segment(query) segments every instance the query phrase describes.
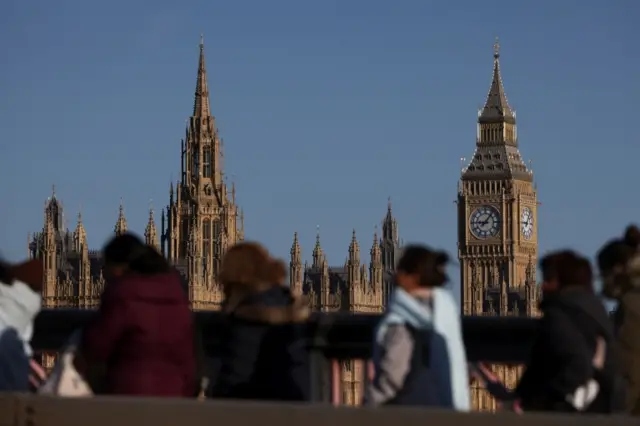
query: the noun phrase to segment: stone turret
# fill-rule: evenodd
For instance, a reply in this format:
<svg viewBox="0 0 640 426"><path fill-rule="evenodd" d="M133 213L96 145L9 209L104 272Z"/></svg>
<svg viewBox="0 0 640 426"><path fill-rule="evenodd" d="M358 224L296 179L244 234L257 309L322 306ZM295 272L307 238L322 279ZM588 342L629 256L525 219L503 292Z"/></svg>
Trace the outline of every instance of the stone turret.
<svg viewBox="0 0 640 426"><path fill-rule="evenodd" d="M126 233L128 229L128 227L126 219L124 212L124 207L122 199L121 199L119 208L119 212L117 220L114 228L114 232L117 237Z"/></svg>
<svg viewBox="0 0 640 426"><path fill-rule="evenodd" d="M144 235L146 244L151 246L160 251L160 248L157 231L154 218L154 211L152 207L149 207L149 216Z"/></svg>
<svg viewBox="0 0 640 426"><path fill-rule="evenodd" d="M290 252L289 274L290 286L291 290L296 294L301 294L302 292L303 269L302 260L302 252L298 238L298 234L296 231L294 234L293 243Z"/></svg>

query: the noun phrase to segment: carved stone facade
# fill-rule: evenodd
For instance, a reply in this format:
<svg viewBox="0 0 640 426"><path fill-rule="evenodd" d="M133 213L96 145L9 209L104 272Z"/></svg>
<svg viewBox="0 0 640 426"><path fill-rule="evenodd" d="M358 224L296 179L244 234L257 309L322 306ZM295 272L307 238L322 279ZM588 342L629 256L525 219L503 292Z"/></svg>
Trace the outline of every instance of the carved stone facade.
<svg viewBox="0 0 640 426"><path fill-rule="evenodd" d="M45 203L44 214L44 225L41 231L28 236L28 258L41 258L44 264L43 308L75 308L84 309L97 307L104 284L102 275L100 253L87 247L87 233L82 221L82 215L78 213L74 231L67 229L62 202L56 197L55 190ZM145 241L149 244L159 248L153 210L150 208L148 221L145 231ZM128 228L123 206L121 202L114 230L115 236L124 233Z"/></svg>
<svg viewBox="0 0 640 426"><path fill-rule="evenodd" d="M333 267L329 266L321 244L319 231L316 237L316 241L312 254L312 264L302 263L302 251L295 232L290 253L289 274L290 286L295 293L307 295L312 309L325 312L382 313L386 305L393 285L393 274L400 250L397 222L392 213L391 203L389 203L386 215L382 223L382 233L379 237L377 229L374 233L367 266L361 257L360 245L354 230L348 250L348 254L343 266ZM359 405L362 399L365 369L367 364L360 360L348 360L334 364L333 379L337 384L336 404Z"/></svg>
<svg viewBox="0 0 640 426"><path fill-rule="evenodd" d="M515 111L509 106L500 73L499 46L497 42L494 48L493 74L491 85L484 107L478 112L478 126L475 151L469 165L463 169L458 190L458 254L460 262L461 303L464 315L538 316L537 308L540 290L536 284L536 267L538 254L537 227L537 193L531 168L525 165L518 149L518 140ZM495 402L486 391L477 385L472 384L473 408L484 411L496 410ZM507 385L514 387L520 375L522 367L497 365L492 368Z"/></svg>
<svg viewBox="0 0 640 426"><path fill-rule="evenodd" d="M222 142L215 124L215 119L211 114L203 45L201 41L193 114L190 118L181 150L181 179L169 189L169 206L162 213L162 233L156 229L153 209L149 208L149 217L144 233L146 242L164 253L173 264L182 272L189 287L189 296L194 309L216 309L222 298L216 279L221 257L228 246L244 238L242 213L235 204L235 188L228 189L224 179ZM43 258L45 267L45 281L43 289L43 306L47 308L93 308L97 306L104 283L101 273L100 252L88 250L87 236L80 213L75 230L71 231L66 228L62 204L53 190L53 194L46 200L44 212L44 225L41 231L29 237L29 257ZM116 236L128 231L128 227L122 199L114 230Z"/></svg>
<svg viewBox="0 0 640 426"><path fill-rule="evenodd" d="M244 239L244 223L243 214L236 204L234 184L229 191L223 168L223 143L211 111L204 52L204 45L201 41L193 114L188 120L186 134L181 144L181 179L174 185L170 185L169 204L162 216L162 226L161 249L164 255L180 270L188 284L189 296L193 309L200 310L217 309L222 301L223 294L217 279L222 258L227 248Z"/></svg>

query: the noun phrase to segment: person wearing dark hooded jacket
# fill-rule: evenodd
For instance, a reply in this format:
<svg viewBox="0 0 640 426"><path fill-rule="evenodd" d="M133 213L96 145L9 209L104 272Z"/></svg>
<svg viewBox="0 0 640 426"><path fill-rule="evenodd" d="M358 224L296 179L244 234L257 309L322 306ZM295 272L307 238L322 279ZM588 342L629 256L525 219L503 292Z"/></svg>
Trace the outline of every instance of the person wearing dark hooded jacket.
<svg viewBox="0 0 640 426"><path fill-rule="evenodd" d="M178 273L170 267L161 254L132 234L125 234L116 237L108 243L103 252L104 266L103 272L107 281L95 322L83 330L76 365L83 374L100 364L105 373L102 392L109 394L168 397L193 397L196 389L196 368L193 319L188 298L182 287Z"/></svg>
<svg viewBox="0 0 640 426"><path fill-rule="evenodd" d="M286 272L284 263L271 257L265 248L256 243L244 242L229 248L223 260L220 277L225 294L223 309L226 324L217 337L218 374L213 376L209 397L220 398L289 401L308 401L310 397L310 371L308 347L305 330L305 323L309 315L308 303L302 298L295 297L284 283Z"/></svg>
<svg viewBox="0 0 640 426"><path fill-rule="evenodd" d="M619 238L609 241L602 247L597 256L598 265L603 281L603 295L618 303L614 316L614 321L620 358L620 365L623 376L622 384L625 392L625 408L631 415L640 417L640 249L640 230L632 224L626 230L623 238Z"/></svg>
<svg viewBox="0 0 640 426"><path fill-rule="evenodd" d="M540 305L542 315L537 336L533 346L530 361L515 391L519 405L525 411L539 411L609 413L616 411L615 397L617 373L613 328L603 304L594 292L592 271L588 260L570 251L561 251L549 255L542 259L541 268L543 275L543 299Z"/></svg>

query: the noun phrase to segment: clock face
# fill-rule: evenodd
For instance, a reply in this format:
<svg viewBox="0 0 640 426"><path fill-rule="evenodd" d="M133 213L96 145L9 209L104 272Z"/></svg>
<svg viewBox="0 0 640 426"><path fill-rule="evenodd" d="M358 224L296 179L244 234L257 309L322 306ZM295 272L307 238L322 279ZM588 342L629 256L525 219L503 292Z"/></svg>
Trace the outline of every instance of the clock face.
<svg viewBox="0 0 640 426"><path fill-rule="evenodd" d="M532 211L529 207L525 207L522 209L521 220L521 227L524 238L528 240L532 237L534 224L534 220Z"/></svg>
<svg viewBox="0 0 640 426"><path fill-rule="evenodd" d="M470 217L470 227L471 231L477 238L484 239L497 236L500 229L500 216L498 211L495 207L489 206L481 206L474 210Z"/></svg>

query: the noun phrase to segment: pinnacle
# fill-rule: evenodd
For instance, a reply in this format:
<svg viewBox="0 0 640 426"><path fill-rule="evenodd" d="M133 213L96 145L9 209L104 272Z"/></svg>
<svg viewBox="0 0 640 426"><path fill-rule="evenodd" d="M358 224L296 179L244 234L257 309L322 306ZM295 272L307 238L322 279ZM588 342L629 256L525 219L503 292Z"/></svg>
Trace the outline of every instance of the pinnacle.
<svg viewBox="0 0 640 426"><path fill-rule="evenodd" d="M515 115L508 102L501 76L500 67L500 46L497 40L494 46L494 55L493 53L494 62L491 86L484 105L480 113L479 118L479 122L508 122L515 125Z"/></svg>
<svg viewBox="0 0 640 426"><path fill-rule="evenodd" d="M298 237L298 232L294 232L293 245L292 243L291 251L291 255L299 254L301 250Z"/></svg>
<svg viewBox="0 0 640 426"><path fill-rule="evenodd" d="M206 70L203 38L201 36L200 47L199 62L198 67L196 87L195 91L193 115L195 117L207 117L211 116L210 102Z"/></svg>

